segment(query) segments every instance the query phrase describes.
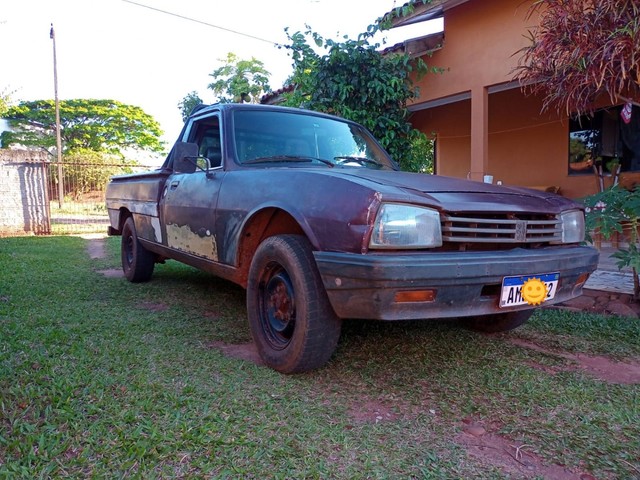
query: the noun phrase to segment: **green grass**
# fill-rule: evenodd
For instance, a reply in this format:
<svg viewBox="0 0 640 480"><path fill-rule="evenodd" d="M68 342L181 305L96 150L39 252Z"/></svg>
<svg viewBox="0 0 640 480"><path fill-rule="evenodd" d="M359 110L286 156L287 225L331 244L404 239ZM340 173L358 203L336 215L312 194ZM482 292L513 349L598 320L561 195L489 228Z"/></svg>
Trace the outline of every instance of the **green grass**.
<svg viewBox="0 0 640 480"><path fill-rule="evenodd" d="M452 322L346 323L337 353L326 368L299 376L285 376L243 360L229 358L211 346L212 342L239 344L250 342L243 289L172 261L158 266L151 282L135 285L102 275L99 270L119 268L119 238L107 239L108 257L91 261L85 249L87 241L76 237L0 238L0 478L509 478L498 467L480 463L456 439L468 418L483 424L488 430L527 447L547 464L564 464L574 472L589 472L599 478L640 478L640 385L611 385L576 369L566 369L567 359L512 345L508 338L531 340L549 350L607 356L628 362L640 359L640 326L637 320L546 310L539 310L528 325L507 335L479 335L459 328ZM372 405L389 413L377 423ZM558 369L556 374L545 373L532 364Z"/></svg>
<svg viewBox="0 0 640 480"><path fill-rule="evenodd" d="M61 207L56 200L50 202L51 232L52 235L59 235L89 233L105 233L108 223L108 217L106 207L104 201L104 193L96 192L83 195L78 201L66 197Z"/></svg>

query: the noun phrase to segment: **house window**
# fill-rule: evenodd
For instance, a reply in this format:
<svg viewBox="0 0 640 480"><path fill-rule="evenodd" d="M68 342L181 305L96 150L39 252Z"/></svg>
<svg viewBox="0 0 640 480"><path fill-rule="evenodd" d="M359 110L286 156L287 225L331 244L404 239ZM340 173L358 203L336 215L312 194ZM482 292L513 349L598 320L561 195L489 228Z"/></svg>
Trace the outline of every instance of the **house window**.
<svg viewBox="0 0 640 480"><path fill-rule="evenodd" d="M583 115L570 120L569 139L568 171L570 175L593 174L593 166L602 165L603 169L610 170L612 165L617 163L621 164L621 172L640 171L640 108L633 106L630 117L621 115L623 106L617 106L606 109L598 110L592 115Z"/></svg>

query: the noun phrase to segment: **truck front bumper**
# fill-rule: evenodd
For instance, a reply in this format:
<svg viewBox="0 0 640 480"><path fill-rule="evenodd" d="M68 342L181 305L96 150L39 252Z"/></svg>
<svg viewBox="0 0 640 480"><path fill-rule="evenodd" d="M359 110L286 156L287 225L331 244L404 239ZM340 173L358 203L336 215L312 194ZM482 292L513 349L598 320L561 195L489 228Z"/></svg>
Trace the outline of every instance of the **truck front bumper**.
<svg viewBox="0 0 640 480"><path fill-rule="evenodd" d="M580 295L585 281L597 267L599 251L591 247L581 246L558 247L537 249L518 249L507 251L472 252L427 252L404 254L369 253L364 255L332 252L313 252L331 304L339 317L387 320L400 320L475 316L533 308L527 305L500 309L499 302L502 281L505 276L541 274L559 272L559 283L554 298L541 304L548 305L562 302ZM415 301L405 292L426 292L434 293L428 300Z"/></svg>

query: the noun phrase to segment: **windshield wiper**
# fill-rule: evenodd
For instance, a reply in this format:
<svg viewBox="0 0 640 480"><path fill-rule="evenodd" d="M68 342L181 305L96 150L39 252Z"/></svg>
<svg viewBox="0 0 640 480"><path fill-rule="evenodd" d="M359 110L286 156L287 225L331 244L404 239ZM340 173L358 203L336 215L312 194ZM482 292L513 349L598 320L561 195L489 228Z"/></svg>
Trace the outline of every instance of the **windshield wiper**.
<svg viewBox="0 0 640 480"><path fill-rule="evenodd" d="M342 165L346 164L350 162L354 162L360 164L360 165L369 164L377 166L384 166L379 162L365 157L353 156L337 156L333 158L335 159L337 165Z"/></svg>
<svg viewBox="0 0 640 480"><path fill-rule="evenodd" d="M276 155L272 156L262 157L255 158L247 161L241 162L246 165L249 164L254 164L274 162L295 162L310 163L314 161L320 162L330 167L334 167L334 165L331 161L315 157L306 156L286 155Z"/></svg>

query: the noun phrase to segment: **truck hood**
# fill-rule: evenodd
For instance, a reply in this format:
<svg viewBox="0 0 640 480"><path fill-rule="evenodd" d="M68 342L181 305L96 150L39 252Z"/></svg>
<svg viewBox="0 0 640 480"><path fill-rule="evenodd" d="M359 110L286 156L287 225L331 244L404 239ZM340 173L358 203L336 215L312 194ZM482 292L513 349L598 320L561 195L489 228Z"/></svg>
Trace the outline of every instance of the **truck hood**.
<svg viewBox="0 0 640 480"><path fill-rule="evenodd" d="M353 181L363 180L374 183L384 198L392 199L394 192L400 190L408 194L420 196L424 202L452 211L469 211L471 205L473 211L503 211L507 209L515 211L552 211L557 212L573 208L582 208L581 205L567 198L551 193L514 186L502 186L444 176L372 169L336 169L332 173L346 177Z"/></svg>

